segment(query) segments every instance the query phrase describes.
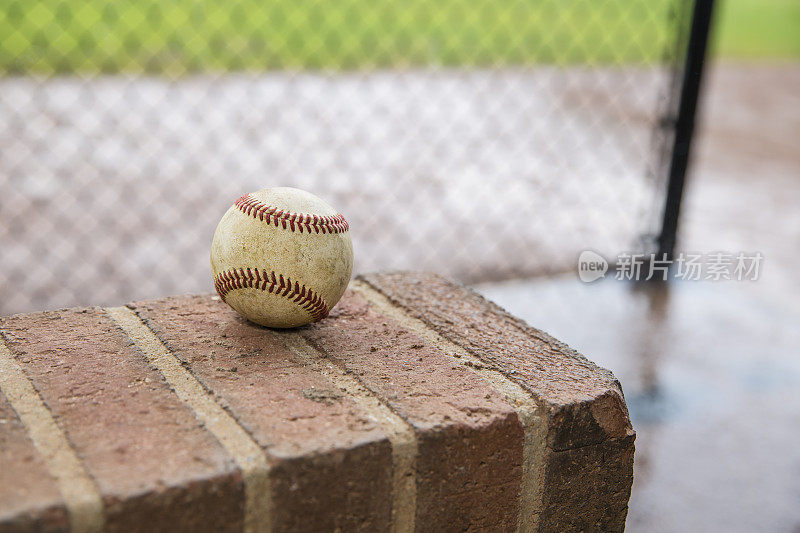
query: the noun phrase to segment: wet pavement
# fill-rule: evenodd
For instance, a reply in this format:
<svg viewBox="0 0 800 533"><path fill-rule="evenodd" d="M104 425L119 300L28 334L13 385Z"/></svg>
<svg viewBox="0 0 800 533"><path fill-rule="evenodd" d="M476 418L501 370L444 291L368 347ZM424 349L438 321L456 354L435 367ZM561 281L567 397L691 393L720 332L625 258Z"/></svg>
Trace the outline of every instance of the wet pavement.
<svg viewBox="0 0 800 533"><path fill-rule="evenodd" d="M800 130L800 90L800 65L775 65L713 69L706 87L706 99L683 218L681 250L700 252L762 252L765 256L759 281L687 281L638 285L610 279L584 284L573 274L555 278L480 285L477 289L512 312L577 348L595 362L613 370L622 383L637 434L634 484L627 525L629 531L800 531L800 279L794 274L800 266L800 153L796 148Z"/></svg>
<svg viewBox="0 0 800 533"><path fill-rule="evenodd" d="M612 369L621 381L637 433L634 486L627 525L629 531L793 531L800 525L800 447L797 443L800 424L800 328L800 312L786 313L724 283L686 282L639 287L612 279L586 285L569 276L558 279L535 282L515 282L481 287L483 293L527 321L565 341L602 366Z"/></svg>

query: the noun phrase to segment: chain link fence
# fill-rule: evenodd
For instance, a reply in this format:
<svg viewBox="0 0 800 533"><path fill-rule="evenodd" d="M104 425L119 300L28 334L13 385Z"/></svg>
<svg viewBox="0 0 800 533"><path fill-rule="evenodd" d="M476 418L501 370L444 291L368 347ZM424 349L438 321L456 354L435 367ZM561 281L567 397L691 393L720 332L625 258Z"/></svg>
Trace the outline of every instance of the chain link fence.
<svg viewBox="0 0 800 533"><path fill-rule="evenodd" d="M663 198L663 166L692 3L685 0L459 0L231 1L0 0L0 314L83 304L114 304L133 299L211 290L208 250L215 224L233 200L245 192L278 185L308 189L337 207L350 221L358 271L407 268L434 270L472 283L570 270L580 250L589 248L609 255L638 247L653 230Z"/></svg>

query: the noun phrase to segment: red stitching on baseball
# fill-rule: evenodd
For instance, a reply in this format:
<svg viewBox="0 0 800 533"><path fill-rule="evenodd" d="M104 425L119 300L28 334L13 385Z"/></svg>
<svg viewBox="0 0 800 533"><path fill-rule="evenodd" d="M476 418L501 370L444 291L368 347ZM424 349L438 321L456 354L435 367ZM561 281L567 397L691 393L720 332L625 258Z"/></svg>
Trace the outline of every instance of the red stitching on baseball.
<svg viewBox="0 0 800 533"><path fill-rule="evenodd" d="M303 214L280 210L257 200L249 194L245 194L235 201L234 205L242 212L247 215L278 227L279 225L284 229L289 229L293 231L323 234L329 233L336 234L349 231L349 225L341 213L333 216L320 216L313 214Z"/></svg>
<svg viewBox="0 0 800 533"><path fill-rule="evenodd" d="M230 291L238 289L251 288L282 296L296 303L310 314L315 322L328 316L329 308L320 296L310 289L296 281L292 282L289 276L276 275L274 271L268 272L264 270L245 268L238 268L220 272L214 279L214 286L223 302Z"/></svg>

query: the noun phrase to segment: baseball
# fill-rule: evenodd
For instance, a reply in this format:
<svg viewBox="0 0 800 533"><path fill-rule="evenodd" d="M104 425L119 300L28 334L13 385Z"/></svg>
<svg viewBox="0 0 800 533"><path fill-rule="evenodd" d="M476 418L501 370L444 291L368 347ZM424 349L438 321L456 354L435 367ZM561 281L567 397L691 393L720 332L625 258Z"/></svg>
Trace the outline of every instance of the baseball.
<svg viewBox="0 0 800 533"><path fill-rule="evenodd" d="M242 196L225 213L215 230L211 250L211 264L214 286L221 299L245 318L257 324L277 328L296 327L325 318L347 288L353 267L353 253L348 223L342 215L321 199L307 192L295 188L279 187L265 189Z"/></svg>

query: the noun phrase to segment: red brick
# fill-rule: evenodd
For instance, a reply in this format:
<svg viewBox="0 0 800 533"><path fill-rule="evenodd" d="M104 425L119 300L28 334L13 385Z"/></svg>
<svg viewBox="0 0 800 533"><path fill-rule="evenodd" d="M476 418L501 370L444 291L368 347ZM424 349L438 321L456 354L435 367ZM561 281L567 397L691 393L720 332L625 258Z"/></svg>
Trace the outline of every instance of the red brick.
<svg viewBox="0 0 800 533"><path fill-rule="evenodd" d="M0 532L51 531L66 531L69 526L67 511L56 484L18 417L2 394L0 395L0 503Z"/></svg>
<svg viewBox="0 0 800 533"><path fill-rule="evenodd" d="M206 388L214 393L233 416L268 453L270 458L273 502L273 523L276 531L383 530L388 528L391 516L391 484L392 450L387 434L349 398L334 390L326 378L303 364L271 330L246 322L225 304L207 297L179 297L131 305L145 322Z"/></svg>
<svg viewBox="0 0 800 533"><path fill-rule="evenodd" d="M437 348L428 344L376 310L358 295L348 291L328 319L305 327L301 333L330 358L358 377L360 381L414 427L418 441L416 526L424 531L475 529L514 530L517 522L522 458L522 429L514 409L497 393L462 366L456 365Z"/></svg>
<svg viewBox="0 0 800 533"><path fill-rule="evenodd" d="M545 471L544 507L540 528L559 530L558 523L589 529L599 527L618 530L623 527L632 480L633 442L635 437L619 383L609 371L600 368L570 348L546 334L529 326L472 291L435 275L422 273L387 273L367 275L360 278L410 315L423 321L432 329L529 391L547 414L547 448Z"/></svg>
<svg viewBox="0 0 800 533"><path fill-rule="evenodd" d="M104 501L106 531L195 531L200 527L223 531L240 531L243 517L241 476L232 461L213 437L201 427L191 413L170 390L160 375L147 364L143 356L102 310L93 308L14 316L0 320L0 325L10 349L52 413L96 483Z"/></svg>
<svg viewBox="0 0 800 533"><path fill-rule="evenodd" d="M103 496L108 530L241 530L245 511L250 521L262 516L264 495L271 495L270 520L276 531L388 530L395 515L416 520L416 530L513 530L523 523L527 530L622 530L632 481L633 435L621 390L613 376L562 344L509 315L471 291L429 274L390 274L363 278L381 294L357 284L358 293L349 292L326 320L286 334L249 324L225 305L208 297L182 297L131 305L173 354L168 353L130 312L110 311L147 352L146 358L101 309L72 310L0 319L6 343L61 428L56 432L40 403L38 408L45 417L51 431L75 451ZM13 422L0 425L3 461L13 461L14 469L0 469L0 482L15 477L35 478L24 501L7 497L0 486L0 523L4 528L65 524L64 505L18 419L0 402L0 416Z"/></svg>
<svg viewBox="0 0 800 533"><path fill-rule="evenodd" d="M620 531L624 529L633 472L633 445L621 439L610 439L598 444L549 454L546 469L546 488L544 492L543 512L540 518L540 528L547 531Z"/></svg>

